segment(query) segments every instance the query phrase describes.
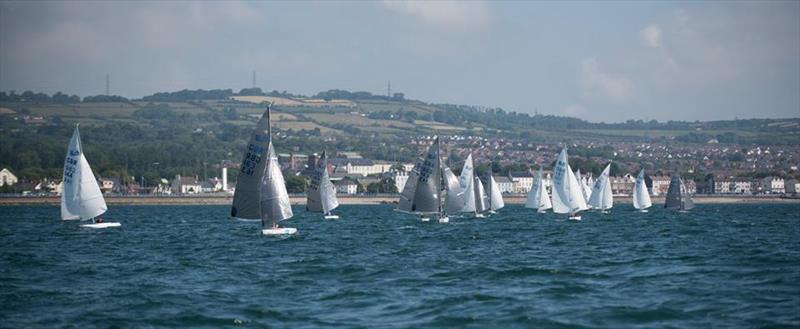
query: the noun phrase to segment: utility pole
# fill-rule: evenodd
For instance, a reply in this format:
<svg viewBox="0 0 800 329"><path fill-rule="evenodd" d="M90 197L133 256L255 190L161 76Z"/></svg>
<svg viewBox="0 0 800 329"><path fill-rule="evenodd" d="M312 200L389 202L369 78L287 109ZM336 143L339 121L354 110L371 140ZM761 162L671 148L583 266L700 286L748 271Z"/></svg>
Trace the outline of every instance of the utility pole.
<svg viewBox="0 0 800 329"><path fill-rule="evenodd" d="M256 88L256 70L253 70L252 73L252 88Z"/></svg>

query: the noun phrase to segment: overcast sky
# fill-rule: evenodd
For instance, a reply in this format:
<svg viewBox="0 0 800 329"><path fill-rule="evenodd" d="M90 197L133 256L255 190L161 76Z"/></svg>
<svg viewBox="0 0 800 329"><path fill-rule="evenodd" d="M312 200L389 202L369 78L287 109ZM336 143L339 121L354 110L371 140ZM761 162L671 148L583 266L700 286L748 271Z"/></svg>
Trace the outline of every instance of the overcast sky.
<svg viewBox="0 0 800 329"><path fill-rule="evenodd" d="M343 89L385 94L387 79L392 81L392 90L423 101L502 107L509 111L576 116L593 121L617 122L629 119L700 120L763 117L800 117L800 1L716 2L477 2L161 2L74 2L0 2L0 90L62 92L84 96L105 93L105 74L111 74L111 93L135 98L161 91L250 87L252 71L257 70L257 87L310 95L322 90Z"/></svg>

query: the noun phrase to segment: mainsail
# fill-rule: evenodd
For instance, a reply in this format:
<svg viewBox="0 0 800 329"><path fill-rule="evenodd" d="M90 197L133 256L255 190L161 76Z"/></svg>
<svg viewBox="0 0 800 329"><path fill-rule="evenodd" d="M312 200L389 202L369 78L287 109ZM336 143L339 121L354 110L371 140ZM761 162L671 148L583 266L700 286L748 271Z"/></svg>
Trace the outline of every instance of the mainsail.
<svg viewBox="0 0 800 329"><path fill-rule="evenodd" d="M633 204L634 208L639 209L644 209L648 208L652 205L650 197L648 190L646 186L645 177L645 172L643 168L638 175L635 184L633 194Z"/></svg>
<svg viewBox="0 0 800 329"><path fill-rule="evenodd" d="M475 213L480 213L485 211L489 209L488 200L487 196L482 183L480 179L475 175L473 180L474 188L474 195Z"/></svg>
<svg viewBox="0 0 800 329"><path fill-rule="evenodd" d="M336 191L335 187L330 180L327 168L327 156L324 150L317 164L308 189L307 196L307 210L313 212L320 212L327 214L340 205L336 197Z"/></svg>
<svg viewBox="0 0 800 329"><path fill-rule="evenodd" d="M595 182L588 205L596 209L607 210L613 207L613 200L611 184L609 174L610 176L610 165L609 163Z"/></svg>
<svg viewBox="0 0 800 329"><path fill-rule="evenodd" d="M440 146L438 136L433 145L429 148L426 156L421 162L417 162L401 195L398 206L398 210L415 213L426 214L439 213L441 209L440 188L441 190L441 178L439 152Z"/></svg>
<svg viewBox="0 0 800 329"><path fill-rule="evenodd" d="M578 182L568 163L567 147L562 150L559 156L554 170L552 200L554 213L568 213L573 214L588 209L583 195L582 188Z"/></svg>
<svg viewBox="0 0 800 329"><path fill-rule="evenodd" d="M489 200L489 207L492 211L496 211L504 207L504 203L501 192L498 185L491 174L489 174L488 182L489 186L488 190L489 194L488 198Z"/></svg>
<svg viewBox="0 0 800 329"><path fill-rule="evenodd" d="M540 167L535 180L534 184L531 189L527 197L526 203L525 207L535 209L542 211L552 208L552 204L550 198L547 193L546 188L544 184L542 168Z"/></svg>
<svg viewBox="0 0 800 329"><path fill-rule="evenodd" d="M581 191L585 201L587 201L587 203L590 198L592 193L592 187L589 185L588 180L589 177L587 173L587 175L581 175L580 169L578 169L575 173L575 175L581 187ZM591 205L587 206L591 207Z"/></svg>
<svg viewBox="0 0 800 329"><path fill-rule="evenodd" d="M270 120L270 109L268 108L264 113L257 124L255 131L251 137L243 160L242 161L237 179L231 212L231 217L247 219L260 219L261 215L259 198L262 179L267 163L266 154L271 141Z"/></svg>
<svg viewBox="0 0 800 329"><path fill-rule="evenodd" d="M464 194L458 179L449 167L443 165L443 175L445 182L445 188L447 192L445 198L445 210L449 213L456 213L461 211L464 206Z"/></svg>
<svg viewBox="0 0 800 329"><path fill-rule="evenodd" d="M79 219L84 220L93 218L106 212L107 207L96 179L86 158L83 153L79 130L77 126L76 127L70 141L65 161L62 186L63 187L61 201L61 216L63 220L75 220Z"/></svg>
<svg viewBox="0 0 800 329"><path fill-rule="evenodd" d="M668 209L683 210L689 210L694 208L694 204L689 195L685 185L677 174L672 176L666 198L665 205L664 207Z"/></svg>
<svg viewBox="0 0 800 329"><path fill-rule="evenodd" d="M473 155L469 154L463 166L459 179L459 184L463 192L461 196L463 200L463 206L461 212L476 212L474 180L474 170L472 156Z"/></svg>

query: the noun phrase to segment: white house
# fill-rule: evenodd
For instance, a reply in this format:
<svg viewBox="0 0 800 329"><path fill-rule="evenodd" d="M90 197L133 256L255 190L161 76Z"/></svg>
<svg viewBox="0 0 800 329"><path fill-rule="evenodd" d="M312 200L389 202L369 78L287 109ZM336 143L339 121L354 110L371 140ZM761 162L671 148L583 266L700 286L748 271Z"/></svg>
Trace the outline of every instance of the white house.
<svg viewBox="0 0 800 329"><path fill-rule="evenodd" d="M335 187L338 194L342 194L353 195L357 194L358 183L348 178L344 178L335 182L334 183Z"/></svg>
<svg viewBox="0 0 800 329"><path fill-rule="evenodd" d="M775 177L767 177L762 180L763 191L766 193L773 193L778 194L785 193L785 182L783 178Z"/></svg>
<svg viewBox="0 0 800 329"><path fill-rule="evenodd" d="M196 194L201 192L202 188L200 183L196 177L183 177L180 175L176 175L176 176L172 183L172 189L173 193L178 194Z"/></svg>
<svg viewBox="0 0 800 329"><path fill-rule="evenodd" d="M501 193L513 193L513 189L514 185L512 181L508 177L504 176L493 176L494 181L496 182Z"/></svg>
<svg viewBox="0 0 800 329"><path fill-rule="evenodd" d="M667 193L669 186L671 180L669 176L651 176L652 184L652 189L651 193L655 196L660 195L664 195Z"/></svg>
<svg viewBox="0 0 800 329"><path fill-rule="evenodd" d="M17 183L18 183L18 178L7 168L3 168L0 172L0 187L7 185L11 186Z"/></svg>
<svg viewBox="0 0 800 329"><path fill-rule="evenodd" d="M508 177L511 181L513 185L512 189L512 193L528 193L533 185L534 179L534 175L529 171L514 171L509 173Z"/></svg>
<svg viewBox="0 0 800 329"><path fill-rule="evenodd" d="M800 182L796 179L785 180L785 189L786 193L788 193L795 194L800 193Z"/></svg>

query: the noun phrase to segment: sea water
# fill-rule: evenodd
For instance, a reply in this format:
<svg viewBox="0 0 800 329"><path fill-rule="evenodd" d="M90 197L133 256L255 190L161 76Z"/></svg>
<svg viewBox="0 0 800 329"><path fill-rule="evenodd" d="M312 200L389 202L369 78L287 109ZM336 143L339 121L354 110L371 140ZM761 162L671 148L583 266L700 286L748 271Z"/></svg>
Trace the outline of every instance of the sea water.
<svg viewBox="0 0 800 329"><path fill-rule="evenodd" d="M635 212L630 205L617 205L610 214L585 212L582 221L568 221L564 215L541 214L514 204L485 219L451 217L450 224L423 223L408 215L393 211L391 206L344 206L334 212L342 218L330 221L295 206L295 217L282 224L299 229L299 235L284 239L260 236L260 223L230 220L227 206L111 206L105 219L124 223L121 228L98 230L79 227L79 222L60 222L58 206L0 207L0 327L259 327L263 326L302 328L327 327L447 327L512 328L516 327L657 328L791 327L800 325L800 206L796 204L699 205L689 213L678 213L654 207L649 213Z"/></svg>

